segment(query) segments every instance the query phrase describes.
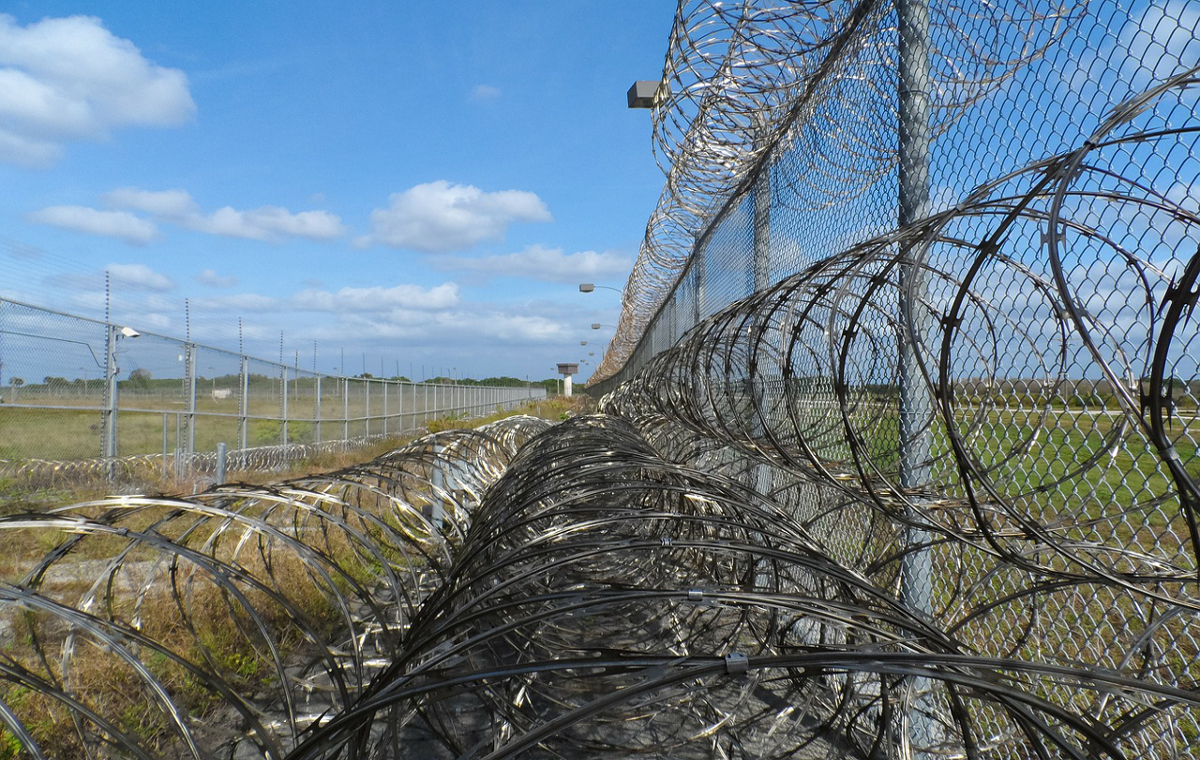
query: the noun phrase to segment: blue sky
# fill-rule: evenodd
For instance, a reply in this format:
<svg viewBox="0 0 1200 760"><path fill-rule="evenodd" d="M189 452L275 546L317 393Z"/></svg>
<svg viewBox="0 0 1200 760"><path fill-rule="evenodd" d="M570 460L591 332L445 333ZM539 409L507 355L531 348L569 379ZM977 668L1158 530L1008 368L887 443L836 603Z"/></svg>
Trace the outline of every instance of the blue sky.
<svg viewBox="0 0 1200 760"><path fill-rule="evenodd" d="M316 341L319 371L338 369L341 353L418 375L453 368L466 376L550 376L555 362L583 360L611 330L591 331L590 323L616 324L620 297L610 290L579 294L579 281L623 287L663 182L651 152L649 113L625 109L625 91L634 80L659 78L674 10L670 2L605 3L523 0L426 3L330 2L172 4L157 2L6 2L0 25L0 296L93 317L103 317L103 271L113 274L113 320L147 332L183 337L185 298L190 300L194 341L236 350L241 316L247 353L277 356L280 330L288 357L297 349L308 367Z"/></svg>

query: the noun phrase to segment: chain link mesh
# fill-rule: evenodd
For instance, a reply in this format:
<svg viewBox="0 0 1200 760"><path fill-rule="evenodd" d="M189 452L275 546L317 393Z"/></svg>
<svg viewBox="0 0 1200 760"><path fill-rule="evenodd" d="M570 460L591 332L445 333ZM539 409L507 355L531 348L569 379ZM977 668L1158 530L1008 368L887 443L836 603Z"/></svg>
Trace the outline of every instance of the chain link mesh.
<svg viewBox="0 0 1200 760"><path fill-rule="evenodd" d="M143 480L212 472L219 443L225 443L234 469L277 465L334 446L378 440L385 435L418 430L431 420L450 415L482 416L545 396L545 388L461 386L330 376L160 335L122 332L119 326L0 299L0 477L16 477L28 482L77 482L95 477Z"/></svg>
<svg viewBox="0 0 1200 760"><path fill-rule="evenodd" d="M1071 669L1082 680L1100 672L1184 690L1197 684L1199 454L1200 326L1193 314L1200 292L1199 8L1184 2L784 3L681 2L654 114L656 148L668 180L628 286L619 330L591 384L607 410L670 434L675 460L730 472L789 507L840 563L865 573L981 655ZM1177 757L1200 737L1200 717L1186 709L1169 716L1148 711L1122 751ZM944 744L918 726L908 734L929 751L1017 757L1031 746L1001 735L986 704L968 710L986 745ZM1062 682L1035 688L1040 698L1114 727L1126 719L1112 704ZM947 703L924 706L930 716L951 709Z"/></svg>

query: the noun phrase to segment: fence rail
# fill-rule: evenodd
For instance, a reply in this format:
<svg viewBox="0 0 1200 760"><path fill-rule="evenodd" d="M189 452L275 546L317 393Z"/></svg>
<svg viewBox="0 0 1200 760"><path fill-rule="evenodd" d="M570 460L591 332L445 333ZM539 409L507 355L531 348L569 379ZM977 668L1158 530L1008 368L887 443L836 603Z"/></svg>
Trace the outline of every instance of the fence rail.
<svg viewBox="0 0 1200 760"><path fill-rule="evenodd" d="M419 429L435 418L480 416L501 409L508 409L546 396L543 386L501 387L329 375L168 337L0 299L0 459L14 464L31 459L62 461L157 456L164 462L189 461L224 444L232 452L301 445L318 447L336 441L362 441Z"/></svg>

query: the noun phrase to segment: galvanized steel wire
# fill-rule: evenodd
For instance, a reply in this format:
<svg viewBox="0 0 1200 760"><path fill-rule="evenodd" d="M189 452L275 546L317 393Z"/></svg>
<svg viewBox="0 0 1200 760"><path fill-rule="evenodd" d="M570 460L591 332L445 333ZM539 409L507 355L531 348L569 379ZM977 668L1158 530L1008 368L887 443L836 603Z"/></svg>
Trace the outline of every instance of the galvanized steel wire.
<svg viewBox="0 0 1200 760"><path fill-rule="evenodd" d="M751 278L708 253L747 249L752 186L770 172L773 211L834 211L895 175L895 145L871 141L871 124L891 125L894 18L889 3L681 2L655 125L669 181L627 293L627 310L602 372L615 372L647 328L672 338L631 365L595 414L551 427L526 421L428 438L361 468L270 488L223 487L181 500L120 497L0 522L44 552L0 593L36 656L0 655L1 721L28 748L20 701L36 693L68 713L81 747L95 755L207 757L212 746L232 755L239 740L267 757L476 758L538 757L1117 758L1189 756L1199 732L1200 462L1198 443L1200 252L1198 73L1169 39L1145 75L1097 79L1135 91L1097 111L1078 140L1032 135L1041 158L991 167L985 180L954 188L909 226L866 224L762 290L704 305L692 268L723 262L729 282ZM1096 2L936 5L934 132L946 136L1089 23L1130 20ZM109 658L163 721L152 747L78 670L83 648ZM919 486L903 475L918 439L929 442ZM917 557L935 567L920 595L911 586ZM224 715L233 731L203 725L201 715ZM220 632L200 612L227 607Z"/></svg>
<svg viewBox="0 0 1200 760"><path fill-rule="evenodd" d="M112 481L123 484L148 482L185 472L197 481L211 480L219 468L217 452L187 453L166 455L152 454L53 460L36 458L16 459L0 459L0 478L11 478L25 488L65 487ZM226 470L230 473L279 471L299 461L325 454L350 452L380 443L394 436L380 434L349 439L304 444L296 443L229 450L226 454Z"/></svg>
<svg viewBox="0 0 1200 760"><path fill-rule="evenodd" d="M893 3L876 0L819 0L815 2L680 0L653 112L654 148L667 179L627 286L618 330L593 378L598 381L610 377L624 365L677 284L693 254L714 223L730 213L729 203L746 194L779 155L787 153L790 196L789 212L798 213L834 205L859 196L895 173L898 103L895 95L897 22ZM993 3L968 1L931 3L931 139L942 135L975 104L1004 86L1017 73L1040 58L1087 15L1088 1L1059 3L1034 0Z"/></svg>
<svg viewBox="0 0 1200 760"><path fill-rule="evenodd" d="M908 757L918 754L969 757L1166 757L1181 747L1200 700L1190 683L1165 682L1162 662L1148 663L1137 648L1156 646L1170 625L1153 619L1124 667L1100 668L1024 656L1022 637L1036 634L1041 622L1032 617L994 652L979 646L979 628L996 624L988 606L966 608L958 619L926 617L895 592L905 554L921 549L897 544L860 570L835 557L838 551L818 541L819 519L802 519L783 493L766 495L745 484L739 466L695 468L662 456L691 436L693 453L702 443L662 417L648 440L625 418L603 415L571 419L529 442L483 498L443 586L425 599L397 656L354 704L322 724L289 756L295 760L323 757L829 757ZM1063 573L990 601L994 607L1022 608L1070 587L1107 584ZM993 580L962 576L960 593L976 601Z"/></svg>
<svg viewBox="0 0 1200 760"><path fill-rule="evenodd" d="M46 734L46 720L59 722L54 755L206 758L232 754L243 743L262 756L279 758L310 723L353 702L401 639L422 600L450 570L452 544L458 542L486 485L497 478L521 443L549 424L536 418L520 417L495 422L477 431L449 431L427 436L362 466L265 487L226 485L186 498L117 496L33 514L0 518L0 536L10 554L0 589L0 616L7 645L0 655L0 721L29 757L47 757L37 736ZM41 722L40 732L26 724L32 714Z"/></svg>

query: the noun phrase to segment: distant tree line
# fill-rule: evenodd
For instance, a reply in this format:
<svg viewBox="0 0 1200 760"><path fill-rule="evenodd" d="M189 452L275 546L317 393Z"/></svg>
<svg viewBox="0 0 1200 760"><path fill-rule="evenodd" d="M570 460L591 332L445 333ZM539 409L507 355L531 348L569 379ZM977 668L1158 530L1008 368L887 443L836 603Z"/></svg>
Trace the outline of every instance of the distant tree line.
<svg viewBox="0 0 1200 760"><path fill-rule="evenodd" d="M28 383L21 377L10 378L8 385L32 393L55 393L62 394L99 391L104 387L103 377L70 379L58 376L46 376L41 383ZM558 393L560 381L555 377L533 382L510 376L493 376L480 379L439 376L426 379L416 384L430 384L524 388L529 387L541 387L551 394ZM127 378L118 380L118 390L123 391L145 393L178 391L183 377L154 378L152 372L145 368L135 368ZM197 380L225 389L240 391L242 379L239 372L208 377L199 375ZM252 373L247 376L247 385L251 390L278 387L281 377ZM289 385L296 387L314 386L316 378L312 376L289 377ZM355 379L378 379L393 382L413 383L408 377L399 375L386 378L377 378L369 373L363 373Z"/></svg>

